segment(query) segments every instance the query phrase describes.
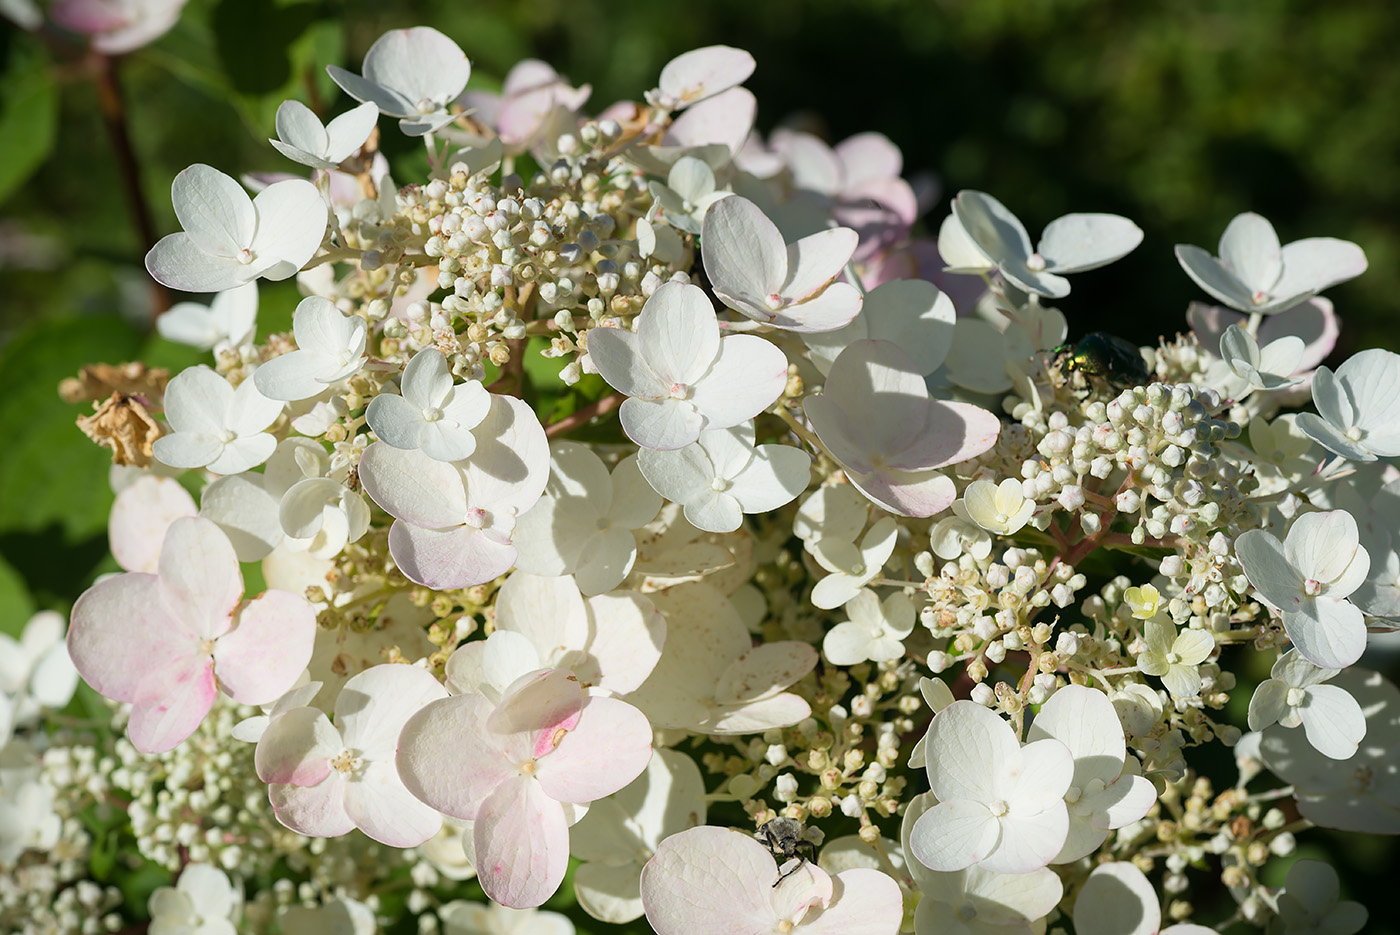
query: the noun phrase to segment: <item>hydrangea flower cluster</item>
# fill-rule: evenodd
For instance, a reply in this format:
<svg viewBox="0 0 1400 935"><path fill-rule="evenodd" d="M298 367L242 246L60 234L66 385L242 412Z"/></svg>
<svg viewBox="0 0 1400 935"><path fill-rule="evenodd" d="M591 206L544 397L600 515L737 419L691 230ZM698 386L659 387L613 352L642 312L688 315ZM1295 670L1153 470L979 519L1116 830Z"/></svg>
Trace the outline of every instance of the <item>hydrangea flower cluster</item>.
<svg viewBox="0 0 1400 935"><path fill-rule="evenodd" d="M1361 663L1372 633L1400 627L1399 446L1400 355L1369 349L1328 370L1337 313L1318 293L1365 270L1359 246L1320 237L1282 246L1267 220L1242 213L1218 249L1176 248L1186 275L1233 310L1193 305L1188 333L1150 349L1098 334L1070 343L1069 279L1137 249L1143 232L1118 216L1077 212L1052 221L1034 247L1021 221L989 193L961 191L938 230L937 252L981 297L961 310L932 281L888 278L927 248L912 226L923 211L889 141L871 132L832 147L797 130L758 135L747 52L702 48L671 61L642 99L586 114L587 93L539 61L519 64L498 97L463 91L471 66L450 37L420 26L385 34L354 71L329 69L357 106L326 121L295 100L278 110L276 148L299 174L250 194L228 174L197 164L177 177L172 196L183 229L156 244L146 268L167 287L214 294L211 306L177 305L160 333L214 352L150 401L164 421L143 465L116 473L111 548L124 572L98 582L73 606L65 656L54 651L62 621L46 619L0 660L0 865L65 883L92 841L62 832L84 806L124 801L140 853L178 876L149 899L152 931L368 931L409 913L423 932L572 932L565 917L538 910L570 876L580 908L606 923L646 919L656 932L1006 933L1199 933L1230 920L1279 931L1358 932L1366 919L1323 864L1297 862L1280 891L1261 876L1308 825L1400 833L1400 790L1392 767L1400 691ZM37 725L72 694L74 670L106 699L125 738L104 752ZM295 278L303 294L290 333L254 339L258 281ZM429 175L403 185L374 150L381 116L426 147ZM1235 749L1239 779L1221 789L1199 770L1197 749L1216 742ZM256 893L242 885L276 859L291 876ZM2 885L0 919L22 918L26 890ZM1215 877L1228 887L1233 907L1193 905ZM111 910L111 893L68 888L93 914ZM460 882L474 876L491 905L461 901Z"/></svg>

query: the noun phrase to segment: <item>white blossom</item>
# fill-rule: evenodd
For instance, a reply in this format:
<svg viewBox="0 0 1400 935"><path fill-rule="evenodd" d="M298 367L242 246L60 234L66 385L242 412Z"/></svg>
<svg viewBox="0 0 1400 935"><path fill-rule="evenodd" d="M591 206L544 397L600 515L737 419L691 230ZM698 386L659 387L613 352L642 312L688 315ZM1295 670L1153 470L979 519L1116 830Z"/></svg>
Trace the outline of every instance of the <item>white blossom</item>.
<svg viewBox="0 0 1400 935"><path fill-rule="evenodd" d="M317 396L330 385L345 380L360 370L366 361L367 325L363 318L343 314L334 304L318 296L310 296L299 303L293 315L293 330L298 349L266 362L254 372L254 380L262 393L272 399L295 401Z"/></svg>
<svg viewBox="0 0 1400 935"><path fill-rule="evenodd" d="M157 332L168 340L204 350L238 347L249 343L253 340L258 306L258 289L256 283L251 281L230 289L218 292L208 306L195 302L179 302L157 317L156 324Z"/></svg>
<svg viewBox="0 0 1400 935"><path fill-rule="evenodd" d="M913 603L901 592L893 592L882 603L875 592L867 588L863 588L843 606L850 618L827 631L822 644L823 652L833 665L848 666L867 661L892 662L904 656L903 639L913 631L916 615Z"/></svg>
<svg viewBox="0 0 1400 935"><path fill-rule="evenodd" d="M428 26L389 31L376 40L364 57L361 76L335 66L327 66L327 71L335 82L356 100L377 105L380 113L400 118L400 129L409 136L421 136L436 131L455 119L449 108L462 92L470 76L470 64L459 46L440 32Z"/></svg>
<svg viewBox="0 0 1400 935"><path fill-rule="evenodd" d="M383 393L374 397L366 410L366 419L381 441L400 449L420 449L438 461L455 461L470 457L477 444L471 431L485 419L490 407L490 395L478 380L455 385L445 356L434 347L416 353L406 366L400 381L401 394Z"/></svg>
<svg viewBox="0 0 1400 935"><path fill-rule="evenodd" d="M1272 225L1259 214L1245 213L1236 216L1221 236L1218 259L1196 246L1176 245L1176 255L1184 270L1198 285L1220 301L1242 312L1269 314L1287 310L1335 284L1358 276L1368 268L1365 255L1356 244L1332 238L1310 238L1281 246Z"/></svg>
<svg viewBox="0 0 1400 935"><path fill-rule="evenodd" d="M1262 682L1251 697L1248 716L1250 730L1261 731L1275 723L1287 728L1304 727L1307 740L1320 752L1334 759L1345 760L1352 756L1365 735L1366 725L1364 714L1354 698L1338 686L1321 684L1338 674L1339 670L1319 668L1306 660L1296 649L1280 657L1273 667L1270 678Z"/></svg>
<svg viewBox="0 0 1400 935"><path fill-rule="evenodd" d="M1021 529L1029 520L1035 508L1035 500L1025 497L1021 482L1013 478L1007 478L996 484L989 480L975 480L963 492L963 497L952 504L953 512L963 519L976 525L989 532L1004 536L1012 535Z"/></svg>
<svg viewBox="0 0 1400 935"><path fill-rule="evenodd" d="M174 289L192 292L222 292L259 278L279 281L293 276L310 260L321 244L328 220L327 206L313 183L297 179L274 182L251 199L234 179L208 166L199 163L182 171L172 183L172 205L184 231L164 236L146 255L146 266L153 278Z"/></svg>
<svg viewBox="0 0 1400 935"><path fill-rule="evenodd" d="M1283 888L1276 897L1278 916L1270 928L1271 935L1354 935L1364 929L1369 915L1365 907L1357 902L1340 900L1340 881L1337 871L1329 864L1317 860L1301 859L1290 865Z"/></svg>
<svg viewBox="0 0 1400 935"><path fill-rule="evenodd" d="M367 102L323 124L313 111L298 101L288 99L279 106L276 116L277 139L268 141L283 155L296 162L313 168L329 170L337 167L364 144L372 131L379 116L379 108L372 102Z"/></svg>
<svg viewBox="0 0 1400 935"><path fill-rule="evenodd" d="M1160 677L1168 690L1175 696L1185 698L1195 697L1199 693L1202 682L1197 667L1212 653L1215 643L1209 631L1186 629L1178 633L1173 623L1163 615L1146 621L1143 633L1144 649L1136 655L1138 668L1147 675Z"/></svg>
<svg viewBox="0 0 1400 935"><path fill-rule="evenodd" d="M190 864L183 869L175 887L159 887L149 896L148 907L151 919L148 931L154 935L236 935L234 920L241 900L225 873L218 868L207 864Z"/></svg>
<svg viewBox="0 0 1400 935"><path fill-rule="evenodd" d="M266 430L282 414L283 402L263 395L254 380L246 379L235 389L222 377L207 367L202 365L186 369L172 379L167 387L164 404L166 417L173 431L157 439L152 447L155 458L177 468L207 468L216 474L237 474L263 463L275 450L277 442Z"/></svg>
<svg viewBox="0 0 1400 935"><path fill-rule="evenodd" d="M1319 413L1300 413L1297 417L1298 428L1332 452L1355 461L1372 461L1379 457L1400 456L1400 429L1394 417L1400 402L1400 355L1380 349L1369 349L1353 355L1335 371L1319 366L1312 380L1313 400Z"/></svg>

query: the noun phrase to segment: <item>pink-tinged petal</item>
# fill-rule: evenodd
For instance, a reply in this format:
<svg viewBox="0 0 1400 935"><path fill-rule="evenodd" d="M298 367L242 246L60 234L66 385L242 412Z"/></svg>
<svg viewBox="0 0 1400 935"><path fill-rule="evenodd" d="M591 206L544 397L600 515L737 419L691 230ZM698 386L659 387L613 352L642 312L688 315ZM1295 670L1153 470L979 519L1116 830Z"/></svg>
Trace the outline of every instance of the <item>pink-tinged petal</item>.
<svg viewBox="0 0 1400 935"><path fill-rule="evenodd" d="M744 50L722 45L715 45L689 51L673 59L661 70L658 87L663 94L673 99L679 109L706 99L743 82L751 75L755 67L753 56Z"/></svg>
<svg viewBox="0 0 1400 935"><path fill-rule="evenodd" d="M740 704L772 697L804 676L814 668L819 660L819 655L813 647L806 643L795 641L776 641L753 647L738 658L724 671L714 689L714 697L719 704Z"/></svg>
<svg viewBox="0 0 1400 935"><path fill-rule="evenodd" d="M148 674L143 681L138 695L134 700L127 732L134 747L144 753L161 753L172 749L192 734L210 710L217 693L210 657L202 656L189 658Z"/></svg>
<svg viewBox="0 0 1400 935"><path fill-rule="evenodd" d="M638 319L636 351L662 384L691 384L709 368L720 348L720 337L714 309L702 290L697 286L670 281L660 286L647 301Z"/></svg>
<svg viewBox="0 0 1400 935"><path fill-rule="evenodd" d="M870 460L871 452L858 427L853 425L839 404L825 394L809 395L802 400L804 413L822 443L842 466L855 473L868 474L874 470Z"/></svg>
<svg viewBox="0 0 1400 935"><path fill-rule="evenodd" d="M889 469L899 471L916 471L936 468L972 458L986 451L996 442L1001 426L1000 420L991 412L970 404L929 400L926 420L922 430L903 450L892 454L887 461Z"/></svg>
<svg viewBox="0 0 1400 935"><path fill-rule="evenodd" d="M1295 373L1302 373L1318 366L1332 352L1340 333L1340 326L1331 301L1321 297L1314 297L1287 310L1267 316L1259 327L1258 337L1262 346L1276 339L1291 335L1304 340L1305 350L1298 364Z"/></svg>
<svg viewBox="0 0 1400 935"><path fill-rule="evenodd" d="M787 278L787 247L777 227L756 204L738 195L718 201L706 212L703 222L701 243L705 270L717 293L760 304L771 293L777 293Z"/></svg>
<svg viewBox="0 0 1400 935"><path fill-rule="evenodd" d="M398 775L393 760L372 762L356 778L345 786L344 810L359 829L374 840L393 847L414 847L434 836L442 826L442 816L438 811L418 800L406 789Z"/></svg>
<svg viewBox="0 0 1400 935"><path fill-rule="evenodd" d="M714 707L705 719L694 726L703 733L717 735L734 735L760 732L771 728L788 727L811 715L810 705L798 695L784 692L775 696L742 704Z"/></svg>
<svg viewBox="0 0 1400 935"><path fill-rule="evenodd" d="M775 327L802 334L832 331L849 325L859 313L862 307L862 296L852 285L844 282L836 282L828 285L825 289L802 302L787 306L771 315L770 323ZM766 315L763 320L770 320Z"/></svg>
<svg viewBox="0 0 1400 935"><path fill-rule="evenodd" d="M161 602L161 585L156 575L124 574L101 581L83 593L73 607L66 645L75 668L96 691L114 701L135 702L147 676L197 655L200 640L183 622L171 617Z"/></svg>
<svg viewBox="0 0 1400 935"><path fill-rule="evenodd" d="M235 258L209 254L200 249L189 235L182 231L164 236L145 256L145 265L152 278L173 289L188 292L220 292L240 286L254 278L252 267L243 265Z"/></svg>
<svg viewBox="0 0 1400 935"><path fill-rule="evenodd" d="M956 487L947 476L935 470L915 472L881 471L866 475L848 475L854 486L869 499L887 510L899 515L925 517L937 514L948 508L957 497Z"/></svg>
<svg viewBox="0 0 1400 935"><path fill-rule="evenodd" d="M514 546L501 544L490 539L479 530L464 526L443 530L423 529L398 519L391 528L389 540L391 556L405 576L417 583L438 590L469 587L489 581L507 572L515 562L516 552Z"/></svg>
<svg viewBox="0 0 1400 935"><path fill-rule="evenodd" d="M752 93L742 87L733 87L694 106L675 120L666 132L662 142L669 146L696 147L716 144L725 146L731 154L739 150L752 129L757 107L756 99Z"/></svg>
<svg viewBox="0 0 1400 935"><path fill-rule="evenodd" d="M1045 866L1058 854L1065 842L1069 825L1067 808L1061 800L1055 806L1037 814L1025 816L1010 814L1000 819L1000 839L991 853L980 862L980 866L993 872L1017 874L1028 873Z"/></svg>
<svg viewBox="0 0 1400 935"><path fill-rule="evenodd" d="M236 554L229 540L214 522L194 515L177 520L170 525L163 544L159 564L162 599L171 614L182 618L182 623L201 638L214 639L226 633L232 625L232 615L242 597L243 583Z"/></svg>
<svg viewBox="0 0 1400 935"><path fill-rule="evenodd" d="M641 892L648 922L659 935L693 935L699 931L711 935L747 935L774 930L778 921L771 904L771 885L779 873L772 855L759 843L744 833L713 826L703 826L680 832L661 841L654 856L644 866L641 877Z"/></svg>
<svg viewBox="0 0 1400 935"><path fill-rule="evenodd" d="M841 274L856 248L858 236L854 230L839 227L821 231L798 240L786 246L787 254L787 277L780 290L784 300L795 303L803 302L832 282Z"/></svg>
<svg viewBox="0 0 1400 935"><path fill-rule="evenodd" d="M306 706L289 709L272 719L258 741L255 753L255 768L259 779L266 783L311 786L319 783L331 773L330 759L346 748L341 736L324 712L317 708Z"/></svg>
<svg viewBox="0 0 1400 935"><path fill-rule="evenodd" d="M619 413L624 431L638 445L659 450L673 450L695 442L706 420L690 401L667 398L661 399L629 398L622 403Z"/></svg>
<svg viewBox="0 0 1400 935"><path fill-rule="evenodd" d="M902 173L902 154L898 146L882 133L874 132L865 132L851 136L834 147L835 153L841 162L847 187L871 181L895 178Z"/></svg>
<svg viewBox="0 0 1400 935"><path fill-rule="evenodd" d="M482 805L473 824L473 840L478 878L487 896L497 903L513 908L529 908L539 906L555 892L564 879L568 864L569 836L563 806L548 796L532 777L521 775L501 784Z"/></svg>
<svg viewBox="0 0 1400 935"><path fill-rule="evenodd" d="M369 445L361 457L359 475L366 491L375 502L401 521L425 528L441 528L460 524L467 510L466 495L460 472L450 464L433 459L421 451L401 449L385 443Z"/></svg>
<svg viewBox="0 0 1400 935"><path fill-rule="evenodd" d="M486 728L499 735L527 735L530 739L532 757L542 756L554 748L561 738L557 731L573 729L578 722L584 699L583 689L571 672L564 669L549 669L520 676L504 693L500 702L487 719Z"/></svg>
<svg viewBox="0 0 1400 935"><path fill-rule="evenodd" d="M997 847L1000 836L1000 823L983 804L963 799L941 802L918 818L910 834L910 847L914 857L929 869L946 872L961 870L980 862Z"/></svg>
<svg viewBox="0 0 1400 935"><path fill-rule="evenodd" d="M694 383L689 401L705 418L705 429L726 428L755 417L781 396L787 384L788 368L786 357L780 349L765 339L754 335L733 335L724 338L712 364Z"/></svg>
<svg viewBox="0 0 1400 935"><path fill-rule="evenodd" d="M487 731L486 721L492 710L492 703L481 695L457 695L425 705L406 722L399 737L397 759L398 772L406 787L417 799L453 817L474 820L483 801L499 785L520 774L519 765L506 748L506 739Z"/></svg>
<svg viewBox="0 0 1400 935"><path fill-rule="evenodd" d="M353 830L356 826L345 810L345 788L348 783L345 774L333 770L323 781L313 786L302 786L274 784L269 786L269 800L279 821L292 830L313 837L337 837Z"/></svg>
<svg viewBox="0 0 1400 935"><path fill-rule="evenodd" d="M802 920L802 931L814 935L897 935L903 918L903 902L899 885L893 878L876 869L854 868L837 874L832 879L832 893L827 907L815 909Z"/></svg>
<svg viewBox="0 0 1400 935"><path fill-rule="evenodd" d="M191 495L174 479L150 475L139 479L119 493L114 501L109 520L109 543L113 556L121 567L127 571L156 574L160 549L169 526L175 519L196 514L197 508Z"/></svg>
<svg viewBox="0 0 1400 935"><path fill-rule="evenodd" d="M381 664L368 669L347 680L335 702L336 723L344 738L346 747L360 751L362 755L375 759L392 758L404 723L426 704L447 697L447 690L430 672L417 666L401 664Z"/></svg>
<svg viewBox="0 0 1400 935"><path fill-rule="evenodd" d="M575 803L588 803L618 791L643 772L652 755L652 729L645 716L630 704L610 698L590 697L585 700L576 726L564 733L552 750L538 759L535 776L544 792L557 801Z"/></svg>
<svg viewBox="0 0 1400 935"><path fill-rule="evenodd" d="M917 366L899 346L880 340L854 341L842 351L829 371L824 397L833 400L844 414L855 440L866 454L892 455L907 449L930 419L930 401L924 379ZM919 468L933 467L933 464L920 464ZM814 425L819 434L822 426Z"/></svg>
<svg viewBox="0 0 1400 935"><path fill-rule="evenodd" d="M317 628L315 610L303 597L284 591L270 590L245 605L237 615L234 629L219 638L214 647L215 671L224 690L235 700L245 704L260 705L273 702L291 688L310 662Z"/></svg>
<svg viewBox="0 0 1400 935"><path fill-rule="evenodd" d="M779 875L786 874L776 887L770 885L770 906L775 918L793 923L805 923L809 913L816 912L829 902L833 889L832 879L826 871L810 862L801 862L799 858L791 858L779 866ZM777 930L781 931L781 921Z"/></svg>
<svg viewBox="0 0 1400 935"><path fill-rule="evenodd" d="M994 794L995 778L1004 771L1018 767L1021 762L1021 749L1010 726L992 711L972 701L956 701L934 717L926 739L928 767L932 791L941 800L966 799L985 802Z"/></svg>

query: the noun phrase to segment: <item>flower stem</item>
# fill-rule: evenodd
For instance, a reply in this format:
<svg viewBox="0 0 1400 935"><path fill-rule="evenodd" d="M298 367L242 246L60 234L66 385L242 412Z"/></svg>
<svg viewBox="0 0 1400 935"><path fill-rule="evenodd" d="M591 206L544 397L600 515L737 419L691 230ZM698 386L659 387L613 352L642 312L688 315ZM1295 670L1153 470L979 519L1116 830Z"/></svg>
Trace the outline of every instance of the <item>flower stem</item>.
<svg viewBox="0 0 1400 935"><path fill-rule="evenodd" d="M619 406L626 398L621 392L614 392L560 420L545 427L545 435L552 438L584 425L594 419L603 416Z"/></svg>
<svg viewBox="0 0 1400 935"><path fill-rule="evenodd" d="M104 123L111 143L124 193L142 244L143 255L153 247L157 240L149 206L145 196L138 160L129 135L127 110L117 71L118 58L96 53L93 58L93 78ZM152 299L151 322L171 305L169 294L164 285L152 281Z"/></svg>

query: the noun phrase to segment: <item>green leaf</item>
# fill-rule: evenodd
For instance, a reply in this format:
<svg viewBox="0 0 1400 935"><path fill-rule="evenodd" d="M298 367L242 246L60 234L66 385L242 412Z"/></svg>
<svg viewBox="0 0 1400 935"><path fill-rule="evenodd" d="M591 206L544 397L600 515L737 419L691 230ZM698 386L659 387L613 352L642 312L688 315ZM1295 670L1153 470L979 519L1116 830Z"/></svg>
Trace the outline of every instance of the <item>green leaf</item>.
<svg viewBox="0 0 1400 935"><path fill-rule="evenodd" d="M219 55L232 87L240 93L252 95L267 94L284 87L292 76L292 57L288 50L311 24L317 12L314 4L285 5L271 0L221 0L214 10L211 21Z"/></svg>
<svg viewBox="0 0 1400 935"><path fill-rule="evenodd" d="M58 113L58 93L44 48L24 34L16 34L11 47L8 66L0 77L0 202L4 200L32 175L47 158L55 143Z"/></svg>
<svg viewBox="0 0 1400 935"><path fill-rule="evenodd" d="M76 418L91 411L89 407L65 403L56 395L59 382L66 377L75 376L82 365L95 362L119 362L131 359L140 346L136 333L117 317L67 320L36 325L16 337L0 354L0 371L7 375L7 391L0 396L0 436L6 439L5 457L0 458L0 533L19 531L36 532L52 526L60 527L70 542L102 533L113 497L107 480L111 461L109 452L90 442L75 425Z"/></svg>
<svg viewBox="0 0 1400 935"><path fill-rule="evenodd" d="M0 633L5 633L18 638L28 620L35 611L34 604L21 577L9 563L0 558Z"/></svg>

